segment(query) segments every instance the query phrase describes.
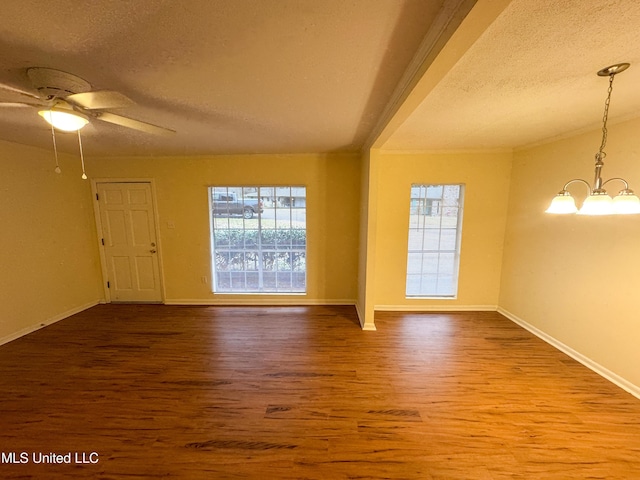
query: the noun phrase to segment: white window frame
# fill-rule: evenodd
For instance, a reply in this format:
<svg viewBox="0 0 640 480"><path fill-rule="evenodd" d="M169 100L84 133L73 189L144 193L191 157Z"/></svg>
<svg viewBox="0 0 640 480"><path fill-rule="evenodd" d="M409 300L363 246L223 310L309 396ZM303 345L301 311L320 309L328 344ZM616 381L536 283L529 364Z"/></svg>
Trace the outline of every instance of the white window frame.
<svg viewBox="0 0 640 480"><path fill-rule="evenodd" d="M407 298L453 299L457 298L459 273L465 184L412 184L411 189L405 294ZM451 196L457 189L458 194L455 202Z"/></svg>
<svg viewBox="0 0 640 480"><path fill-rule="evenodd" d="M307 294L306 251L306 187L297 185L277 186L273 185L263 186L252 185L232 186L208 187L211 248L212 290L215 294L302 295ZM252 218L228 206L214 205L214 193L222 193L228 199L234 195L244 206L260 202L262 211L255 209Z"/></svg>

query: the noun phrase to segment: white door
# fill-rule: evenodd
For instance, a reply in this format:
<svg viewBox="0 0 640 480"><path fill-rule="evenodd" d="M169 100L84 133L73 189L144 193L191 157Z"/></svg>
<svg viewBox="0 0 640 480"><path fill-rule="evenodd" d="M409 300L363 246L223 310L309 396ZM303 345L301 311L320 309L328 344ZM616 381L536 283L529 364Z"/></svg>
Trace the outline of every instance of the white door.
<svg viewBox="0 0 640 480"><path fill-rule="evenodd" d="M115 302L161 302L162 298L155 218L150 183L97 183L98 202L102 229L102 240L111 300Z"/></svg>

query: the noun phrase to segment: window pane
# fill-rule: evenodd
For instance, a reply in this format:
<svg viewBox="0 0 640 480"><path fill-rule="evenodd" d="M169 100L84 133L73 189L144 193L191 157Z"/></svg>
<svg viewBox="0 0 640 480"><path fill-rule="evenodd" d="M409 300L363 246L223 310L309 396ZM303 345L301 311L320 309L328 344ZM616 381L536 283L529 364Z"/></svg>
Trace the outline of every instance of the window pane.
<svg viewBox="0 0 640 480"><path fill-rule="evenodd" d="M455 297L457 292L462 216L463 195L464 189L463 185L429 185L423 184L411 186L406 288L406 296L411 297Z"/></svg>
<svg viewBox="0 0 640 480"><path fill-rule="evenodd" d="M411 253L410 251L408 258L407 273L414 275L420 275L422 271L422 255L419 253Z"/></svg>
<svg viewBox="0 0 640 480"><path fill-rule="evenodd" d="M438 253L426 252L421 253L421 269L422 273L427 274L437 274L439 269L439 261L440 257Z"/></svg>
<svg viewBox="0 0 640 480"><path fill-rule="evenodd" d="M261 187L255 186L233 187L209 187L210 202L213 278L213 291L218 293L306 293L306 188L297 186L273 186Z"/></svg>

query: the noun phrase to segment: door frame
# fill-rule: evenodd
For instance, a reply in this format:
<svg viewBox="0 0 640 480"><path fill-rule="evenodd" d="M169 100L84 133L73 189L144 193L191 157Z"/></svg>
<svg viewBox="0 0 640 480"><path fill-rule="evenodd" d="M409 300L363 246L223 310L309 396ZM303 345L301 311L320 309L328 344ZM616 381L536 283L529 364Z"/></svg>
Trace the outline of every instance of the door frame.
<svg viewBox="0 0 640 480"><path fill-rule="evenodd" d="M94 207L94 216L96 224L96 238L100 259L100 263L102 275L102 283L104 295L104 303L112 303L110 288L108 288L108 271L104 246L102 243L102 234L103 230L99 203L97 198L98 192L97 184L101 183L146 183L150 185L153 211L153 220L157 235L157 257L159 273L161 300L162 305L166 302L166 296L162 255L162 236L160 232L160 226L157 203L155 183L153 178L91 178L91 187L92 199Z"/></svg>

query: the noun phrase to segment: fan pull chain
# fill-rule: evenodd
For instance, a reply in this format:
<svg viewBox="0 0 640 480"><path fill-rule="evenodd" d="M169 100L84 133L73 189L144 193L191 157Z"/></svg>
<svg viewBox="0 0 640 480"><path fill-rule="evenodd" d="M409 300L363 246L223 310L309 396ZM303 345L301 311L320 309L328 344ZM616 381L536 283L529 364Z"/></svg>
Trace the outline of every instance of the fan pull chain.
<svg viewBox="0 0 640 480"><path fill-rule="evenodd" d="M82 145L81 139L80 130L77 130L78 136L79 146L81 159L82 171L82 179L85 180L87 179L87 176L85 172L85 168L84 161Z"/></svg>
<svg viewBox="0 0 640 480"><path fill-rule="evenodd" d="M56 166L54 172L55 170L55 173L59 174L61 173L61 169L59 165L57 150L56 140L55 135L55 130L52 123L51 128L54 150Z"/></svg>

